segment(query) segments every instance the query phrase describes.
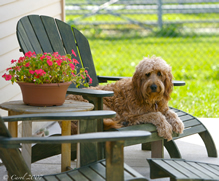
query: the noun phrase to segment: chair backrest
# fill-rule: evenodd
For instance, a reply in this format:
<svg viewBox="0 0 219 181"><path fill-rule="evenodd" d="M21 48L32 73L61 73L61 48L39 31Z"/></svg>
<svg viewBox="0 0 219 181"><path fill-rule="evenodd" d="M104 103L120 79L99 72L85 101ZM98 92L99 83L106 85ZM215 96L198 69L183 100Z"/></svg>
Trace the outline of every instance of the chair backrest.
<svg viewBox="0 0 219 181"><path fill-rule="evenodd" d="M2 145L0 141L0 157L5 165L10 176L11 177L16 176L16 178L24 178L25 181L25 178L29 179L31 175L32 175L30 170L26 164L26 163L23 158L19 149L20 145L13 145L13 147L9 146L11 147L8 148L7 145ZM11 136L11 135L5 125L4 122L0 116L0 137L6 137L10 138ZM6 147L7 149L5 149Z"/></svg>
<svg viewBox="0 0 219 181"><path fill-rule="evenodd" d="M16 30L17 34L17 38L22 51L24 54L29 51L37 53L42 53L46 52L49 53L58 52L62 55L68 54L72 54L72 48L77 55L77 59L80 63L78 66L80 69L82 66L88 70L89 74L93 80L91 86L95 86L99 84L96 73L90 48L89 43L85 36L81 32L62 21L46 16L33 15L29 15L22 18L18 21ZM73 84L69 87L75 87Z"/></svg>

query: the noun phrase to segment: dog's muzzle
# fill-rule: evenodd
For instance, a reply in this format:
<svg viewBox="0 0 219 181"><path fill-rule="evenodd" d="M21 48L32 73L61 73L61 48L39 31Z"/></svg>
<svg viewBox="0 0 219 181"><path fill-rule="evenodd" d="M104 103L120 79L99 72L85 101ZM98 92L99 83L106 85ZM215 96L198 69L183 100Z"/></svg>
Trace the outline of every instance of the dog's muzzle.
<svg viewBox="0 0 219 181"><path fill-rule="evenodd" d="M156 84L152 84L150 87L152 92L156 92L157 90L157 85Z"/></svg>

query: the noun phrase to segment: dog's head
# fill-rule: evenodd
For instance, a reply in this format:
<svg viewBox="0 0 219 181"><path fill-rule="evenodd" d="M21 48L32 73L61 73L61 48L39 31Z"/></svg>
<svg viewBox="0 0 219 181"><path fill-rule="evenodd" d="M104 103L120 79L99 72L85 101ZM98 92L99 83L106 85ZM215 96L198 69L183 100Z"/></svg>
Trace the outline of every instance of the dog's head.
<svg viewBox="0 0 219 181"><path fill-rule="evenodd" d="M146 58L146 57L136 66L136 70L133 76L132 81L133 87L138 100L141 102L145 102L143 101L154 103L163 99L169 100L170 98L170 94L172 91L173 84L172 83L172 77L171 68L162 58L153 56L150 58Z"/></svg>

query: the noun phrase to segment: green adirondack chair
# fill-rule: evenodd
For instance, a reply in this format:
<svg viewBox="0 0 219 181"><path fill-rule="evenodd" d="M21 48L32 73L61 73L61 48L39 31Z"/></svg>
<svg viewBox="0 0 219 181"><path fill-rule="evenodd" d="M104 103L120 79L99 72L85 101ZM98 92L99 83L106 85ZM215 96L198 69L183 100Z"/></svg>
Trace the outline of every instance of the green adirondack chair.
<svg viewBox="0 0 219 181"><path fill-rule="evenodd" d="M25 114L16 116L0 117L0 158L7 169L10 180L34 180L31 172L24 160L19 149L22 143L32 143L51 144L73 143L102 142L106 142L106 160L86 160L86 164L84 166L61 173L48 175L43 175L38 179L55 181L56 180L76 180L80 181L91 180L95 181L98 180L118 181L125 180L148 180L123 162L124 158L123 149L124 145L124 141L128 139L133 140L140 138L147 138L151 133L144 131L122 132L105 132L81 134L69 136L41 137L32 137L12 138L4 122L22 121L47 120L80 120L80 122L88 121L101 118L115 116L115 112L111 111L92 111L90 112L55 113L41 114ZM90 151L95 151L88 148L86 149L88 156ZM85 155L81 155L81 159L84 159Z"/></svg>
<svg viewBox="0 0 219 181"><path fill-rule="evenodd" d="M205 180L208 181L212 180L213 181L218 181L219 179L219 165L201 162L193 161L189 161L182 159L146 159L149 163L150 167L150 178L155 179L155 178L159 178L170 177L170 181L201 181Z"/></svg>
<svg viewBox="0 0 219 181"><path fill-rule="evenodd" d="M88 67L90 76L93 80L91 86L95 86L101 83L111 80L115 81L120 79L123 77L116 77L98 76L96 73L94 64L88 40L86 38L81 32L62 21L46 16L30 15L22 18L18 21L17 28L17 38L22 52L35 51L36 53L49 52L58 52L63 55L67 53L70 54L72 49L76 52L77 56L81 58L80 66ZM152 134L150 139L151 143L152 157L162 157L164 152L156 152L156 150L160 150L164 145L172 158L181 158L180 152L174 141L175 140L180 138L198 133L204 141L209 157L217 157L217 151L213 140L210 134L204 125L196 118L188 113L182 111L174 108L170 108L177 113L180 118L184 123L185 127L184 133L174 137L172 141L167 142L165 141L157 135L156 128L151 124L146 124L124 127L113 131L142 130L150 131ZM103 109L103 97L112 96L114 92L97 90L81 89L75 89L73 84L68 89L67 93L81 95L90 102L94 104L96 110L100 110ZM125 146L142 143L142 149L147 149L149 148L148 144L149 140L142 140L141 139L134 141L126 141ZM173 85L178 86L185 85L184 81L173 81ZM98 131L103 131L102 120L99 120L99 126ZM38 158L33 158L33 161L37 161ZM48 153L45 157L50 155ZM56 152L59 152L58 148Z"/></svg>

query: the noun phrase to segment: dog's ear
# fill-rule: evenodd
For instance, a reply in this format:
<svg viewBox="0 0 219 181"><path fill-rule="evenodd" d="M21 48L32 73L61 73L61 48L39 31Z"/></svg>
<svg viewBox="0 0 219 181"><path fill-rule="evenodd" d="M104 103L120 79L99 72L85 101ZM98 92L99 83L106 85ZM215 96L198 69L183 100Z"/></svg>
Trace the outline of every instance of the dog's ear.
<svg viewBox="0 0 219 181"><path fill-rule="evenodd" d="M166 99L166 100L170 100L170 95L173 89L173 85L172 81L173 77L171 72L167 72L166 75L166 79L165 77L164 83L165 87L164 96Z"/></svg>
<svg viewBox="0 0 219 181"><path fill-rule="evenodd" d="M140 73L135 72L132 78L132 84L134 92L135 97L136 95L136 99L139 103L143 103L144 98L141 91L141 83L142 85L141 79L141 75L138 74Z"/></svg>

